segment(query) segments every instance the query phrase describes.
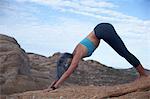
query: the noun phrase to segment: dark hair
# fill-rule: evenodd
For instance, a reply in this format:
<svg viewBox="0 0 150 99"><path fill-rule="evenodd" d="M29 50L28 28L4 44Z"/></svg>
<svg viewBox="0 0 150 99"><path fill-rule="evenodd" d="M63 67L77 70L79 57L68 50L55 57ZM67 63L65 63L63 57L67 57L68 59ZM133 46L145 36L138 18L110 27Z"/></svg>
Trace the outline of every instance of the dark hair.
<svg viewBox="0 0 150 99"><path fill-rule="evenodd" d="M57 67L56 74L57 72L56 78L57 80L60 79L60 78L63 74L69 67L71 63L71 60L69 61L66 60L74 58L73 57L73 55L69 53L62 53L62 54L58 60L57 63Z"/></svg>

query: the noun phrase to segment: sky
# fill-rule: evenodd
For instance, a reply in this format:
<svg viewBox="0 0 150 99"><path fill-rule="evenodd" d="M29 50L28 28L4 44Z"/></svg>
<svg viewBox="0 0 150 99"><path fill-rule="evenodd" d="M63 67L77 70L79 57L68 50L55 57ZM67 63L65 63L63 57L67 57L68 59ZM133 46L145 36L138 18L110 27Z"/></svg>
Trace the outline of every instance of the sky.
<svg viewBox="0 0 150 99"><path fill-rule="evenodd" d="M28 52L35 53L49 57L50 56L57 52L68 52L72 53L76 45L90 33L96 25L103 22L107 23L111 23L115 28L118 34L122 39L129 51L135 55L141 62L146 69L150 69L150 0L0 0L0 33L3 34L14 37L25 51ZM98 61L103 64L116 68L131 68L132 66L123 58L116 53L108 44L101 40L99 47L96 50L91 57L84 59L86 60L90 59Z"/></svg>

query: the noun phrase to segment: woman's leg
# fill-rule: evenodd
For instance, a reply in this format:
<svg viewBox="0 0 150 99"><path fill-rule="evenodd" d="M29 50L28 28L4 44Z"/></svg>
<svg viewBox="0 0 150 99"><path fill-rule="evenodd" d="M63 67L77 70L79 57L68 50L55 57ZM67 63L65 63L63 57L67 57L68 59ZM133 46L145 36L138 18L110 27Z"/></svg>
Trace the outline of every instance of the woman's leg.
<svg viewBox="0 0 150 99"><path fill-rule="evenodd" d="M145 72L143 66L142 65L138 65L136 68L137 71L139 72L140 76L148 76Z"/></svg>
<svg viewBox="0 0 150 99"><path fill-rule="evenodd" d="M95 33L99 39L102 39L114 49L118 54L126 59L129 63L135 67L138 72L139 72L140 76L146 76L146 74L143 67L142 66L140 62L134 55L130 53L126 47L121 39L116 32L114 28L111 24L107 23L104 23L97 25L94 30L95 32Z"/></svg>

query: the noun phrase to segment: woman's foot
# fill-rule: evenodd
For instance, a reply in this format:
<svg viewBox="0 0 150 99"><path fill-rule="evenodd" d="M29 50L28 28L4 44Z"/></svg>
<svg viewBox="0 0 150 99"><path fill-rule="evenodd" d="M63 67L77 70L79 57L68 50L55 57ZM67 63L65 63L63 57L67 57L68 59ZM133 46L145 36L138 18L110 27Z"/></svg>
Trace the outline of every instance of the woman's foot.
<svg viewBox="0 0 150 99"><path fill-rule="evenodd" d="M136 69L138 72L140 77L148 77L148 75L142 65L138 65L136 68Z"/></svg>

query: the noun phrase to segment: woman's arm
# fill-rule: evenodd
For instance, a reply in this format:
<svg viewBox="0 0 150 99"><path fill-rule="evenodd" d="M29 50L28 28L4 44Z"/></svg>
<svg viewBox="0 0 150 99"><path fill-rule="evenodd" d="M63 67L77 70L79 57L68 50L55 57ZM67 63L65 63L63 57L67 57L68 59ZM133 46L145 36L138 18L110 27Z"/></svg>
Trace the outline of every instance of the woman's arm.
<svg viewBox="0 0 150 99"><path fill-rule="evenodd" d="M59 88L57 87L66 80L72 73L76 68L77 67L79 62L82 57L82 53L79 51L77 51L74 55L71 63L69 68L68 69L57 82L54 86L55 88Z"/></svg>

